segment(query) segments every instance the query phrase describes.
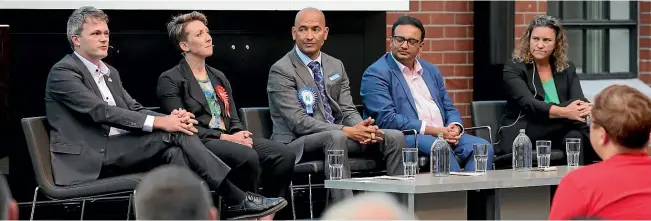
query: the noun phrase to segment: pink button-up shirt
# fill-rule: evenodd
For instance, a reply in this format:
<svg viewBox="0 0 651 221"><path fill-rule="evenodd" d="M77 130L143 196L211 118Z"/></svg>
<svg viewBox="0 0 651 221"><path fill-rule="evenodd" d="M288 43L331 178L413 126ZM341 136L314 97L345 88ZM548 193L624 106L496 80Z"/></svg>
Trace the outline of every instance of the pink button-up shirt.
<svg viewBox="0 0 651 221"><path fill-rule="evenodd" d="M409 87L416 106L418 117L422 122L420 130L420 134L425 134L425 130L426 126L435 127L443 127L445 126L443 121L441 112L438 106L432 97L430 92L422 76L423 74L423 69L417 59L415 63L413 71L393 58L398 65Z"/></svg>

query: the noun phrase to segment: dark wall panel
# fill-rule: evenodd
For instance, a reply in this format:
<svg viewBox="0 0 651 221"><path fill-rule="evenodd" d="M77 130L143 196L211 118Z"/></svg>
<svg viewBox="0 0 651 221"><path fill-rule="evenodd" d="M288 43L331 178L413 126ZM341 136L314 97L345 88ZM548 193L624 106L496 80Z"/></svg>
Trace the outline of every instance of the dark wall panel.
<svg viewBox="0 0 651 221"><path fill-rule="evenodd" d="M11 148L15 153L11 155L12 170L10 176L16 197L21 201L31 200L31 192L34 184L30 161L19 122L21 118L44 115L44 87L49 68L64 56L72 52L65 37L66 21L72 10L0 10L0 24L11 24L11 36L9 75L13 82L8 87L9 95L9 136L2 148ZM291 49L294 44L290 33L296 11L206 11L215 47L214 55L207 60L208 64L224 72L231 82L234 90L237 107L267 106L267 95L265 91L269 67ZM109 27L111 31L110 43L113 47L104 61L118 69L128 92L145 106L159 106L154 93L158 76L178 63L182 55L175 49L165 33L165 24L171 16L188 11L152 11L106 10L110 18ZM351 79L351 90L355 103L361 103L359 92L361 73L385 52L385 12L325 12L330 34L323 51L342 60ZM21 174L19 179L15 174Z"/></svg>

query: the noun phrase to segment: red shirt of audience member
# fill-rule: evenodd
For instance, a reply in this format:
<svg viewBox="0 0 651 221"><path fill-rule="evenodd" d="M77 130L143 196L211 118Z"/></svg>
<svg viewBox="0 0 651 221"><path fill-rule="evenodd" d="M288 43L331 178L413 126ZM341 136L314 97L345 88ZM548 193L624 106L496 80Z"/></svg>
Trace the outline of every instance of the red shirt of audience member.
<svg viewBox="0 0 651 221"><path fill-rule="evenodd" d="M619 220L633 220L640 219L651 220L651 158L646 153L636 154L618 154L605 161L588 166L576 169L563 178L555 194L552 210L549 216L549 220L566 220L578 217L597 217L602 219Z"/></svg>
<svg viewBox="0 0 651 221"><path fill-rule="evenodd" d="M603 90L595 99L594 107L591 111L590 141L595 151L604 161L577 169L563 177L554 196L551 210L549 220L565 220L579 218L593 218L609 220L651 220L651 160L647 148L651 131L651 100L644 94L628 86L614 85Z"/></svg>

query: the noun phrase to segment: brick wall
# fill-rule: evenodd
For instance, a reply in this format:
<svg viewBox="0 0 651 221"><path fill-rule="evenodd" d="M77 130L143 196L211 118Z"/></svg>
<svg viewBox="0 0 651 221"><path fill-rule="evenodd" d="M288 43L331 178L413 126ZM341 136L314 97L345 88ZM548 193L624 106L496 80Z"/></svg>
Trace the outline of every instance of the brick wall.
<svg viewBox="0 0 651 221"><path fill-rule="evenodd" d="M467 127L471 126L469 104L473 98L473 66L473 5L472 1L430 1L410 0L410 12L387 12L387 28L386 32L387 40L387 52L389 49L389 38L391 34L391 27L394 21L401 15L408 15L417 18L422 22L426 29L425 44L420 57L425 60L438 66L443 74L449 95L463 118L463 124Z"/></svg>
<svg viewBox="0 0 651 221"><path fill-rule="evenodd" d="M514 35L516 40L515 43L517 45L517 41L523 34L525 30L536 15L547 14L547 4L546 0L540 0L538 1L515 1L515 12L514 25L515 23Z"/></svg>
<svg viewBox="0 0 651 221"><path fill-rule="evenodd" d="M638 19L639 23L639 78L647 84L651 85L651 2L647 1L640 1L638 7L639 11L639 15Z"/></svg>

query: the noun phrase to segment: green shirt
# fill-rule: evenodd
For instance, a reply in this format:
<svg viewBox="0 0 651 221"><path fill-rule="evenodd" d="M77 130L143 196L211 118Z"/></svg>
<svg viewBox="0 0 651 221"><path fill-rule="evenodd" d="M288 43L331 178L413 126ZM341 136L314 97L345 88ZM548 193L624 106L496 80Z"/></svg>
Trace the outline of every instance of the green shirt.
<svg viewBox="0 0 651 221"><path fill-rule="evenodd" d="M542 85L544 89L545 93L545 97L544 101L548 103L551 103L560 104L554 80L552 79L551 79L546 82L543 82Z"/></svg>
<svg viewBox="0 0 651 221"><path fill-rule="evenodd" d="M224 122L221 116L221 110L218 101L216 97L216 93L211 82L209 78L205 80L197 80L205 96L211 111L212 117L209 123L209 127L215 129L215 128L220 129L225 131L226 130Z"/></svg>

